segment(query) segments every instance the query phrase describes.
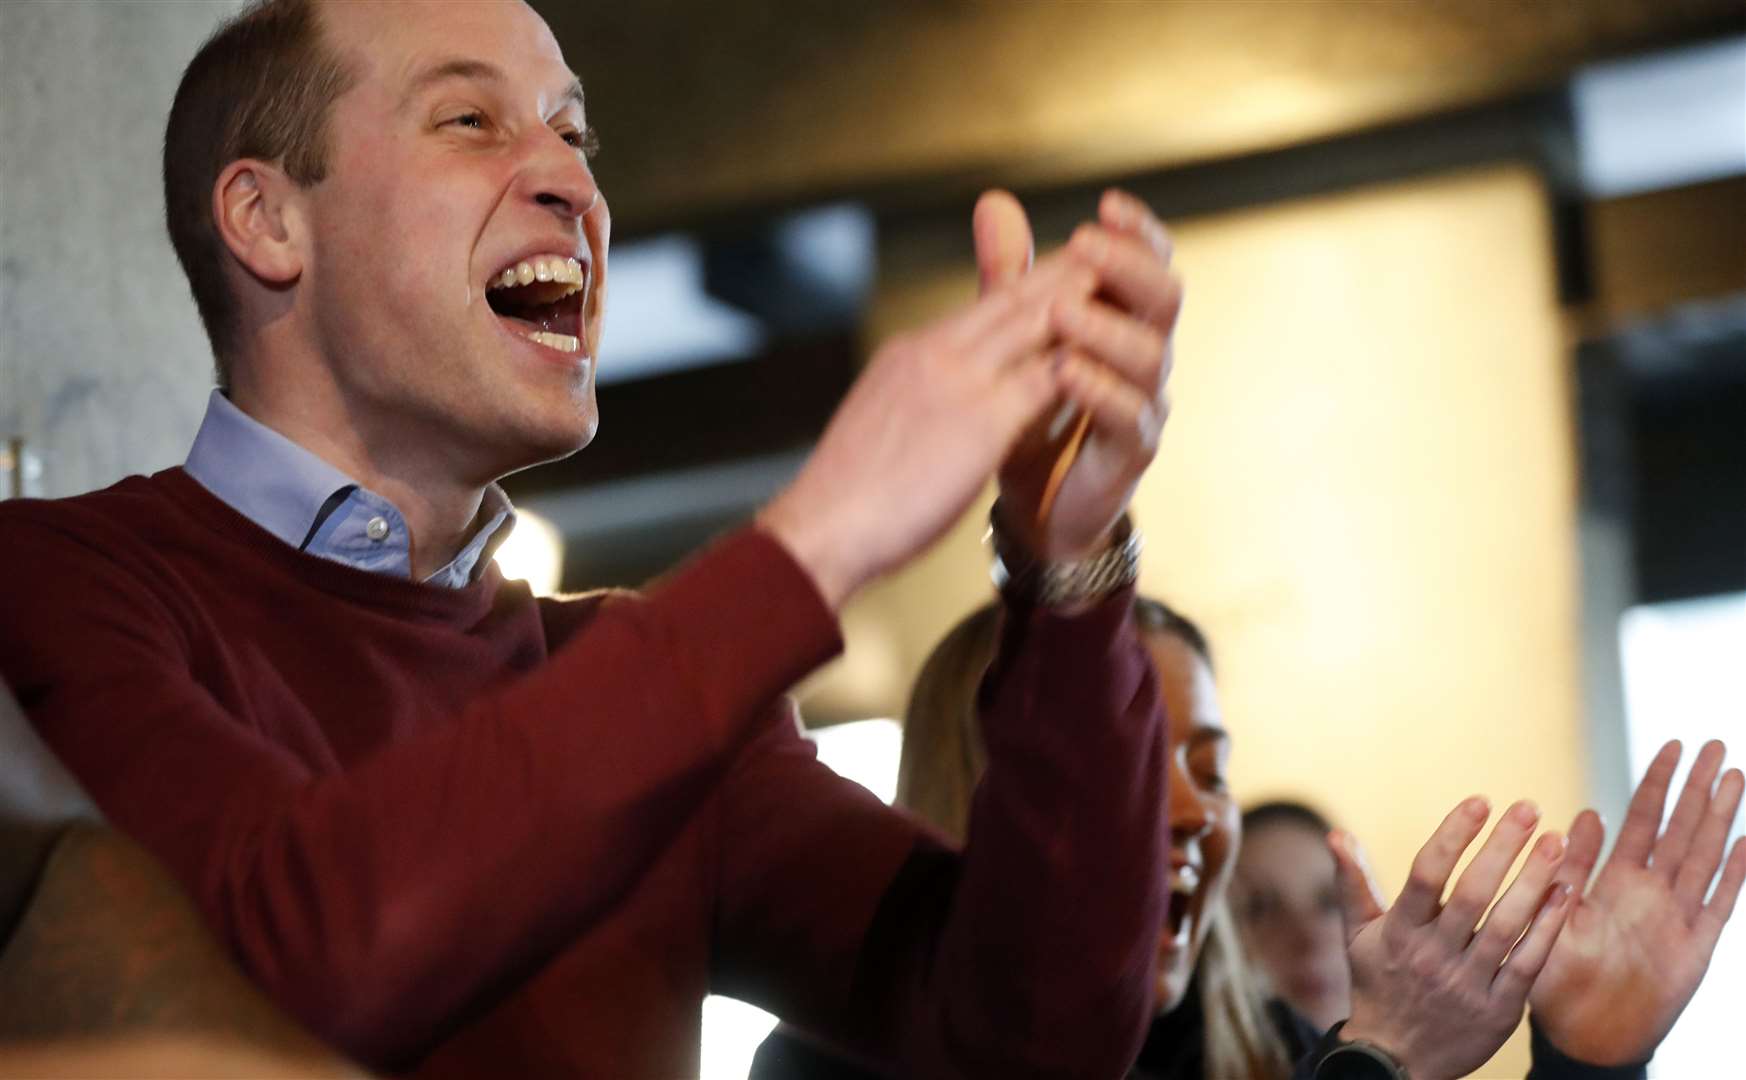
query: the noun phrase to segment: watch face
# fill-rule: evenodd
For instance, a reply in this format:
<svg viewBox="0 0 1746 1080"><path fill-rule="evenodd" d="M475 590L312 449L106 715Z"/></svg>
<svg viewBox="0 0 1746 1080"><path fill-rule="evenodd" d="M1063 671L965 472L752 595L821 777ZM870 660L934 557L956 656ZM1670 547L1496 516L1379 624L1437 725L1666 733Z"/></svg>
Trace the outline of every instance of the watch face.
<svg viewBox="0 0 1746 1080"><path fill-rule="evenodd" d="M1314 1075L1314 1080L1401 1080L1402 1075L1379 1051L1365 1045L1349 1044L1338 1047L1323 1058Z"/></svg>

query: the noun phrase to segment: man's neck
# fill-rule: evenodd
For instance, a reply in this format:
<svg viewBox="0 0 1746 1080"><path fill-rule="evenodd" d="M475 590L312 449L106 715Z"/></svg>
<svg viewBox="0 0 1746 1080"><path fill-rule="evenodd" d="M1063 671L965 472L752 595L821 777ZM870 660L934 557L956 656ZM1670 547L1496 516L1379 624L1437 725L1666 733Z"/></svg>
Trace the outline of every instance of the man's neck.
<svg viewBox="0 0 1746 1080"><path fill-rule="evenodd" d="M365 488L388 500L401 512L409 532L411 580L422 581L453 560L469 540L476 527L487 483L461 480L445 469L442 454L407 452L421 440L372 435L349 427L322 422L322 416L344 415L336 410L283 408L238 386L227 394L237 408L343 472Z"/></svg>

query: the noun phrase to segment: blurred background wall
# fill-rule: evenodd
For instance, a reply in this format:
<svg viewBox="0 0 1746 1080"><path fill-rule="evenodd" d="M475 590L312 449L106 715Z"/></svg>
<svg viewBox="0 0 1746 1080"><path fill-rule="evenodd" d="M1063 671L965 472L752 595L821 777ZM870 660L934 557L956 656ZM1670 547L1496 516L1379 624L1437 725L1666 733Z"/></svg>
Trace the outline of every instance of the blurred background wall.
<svg viewBox="0 0 1746 1080"><path fill-rule="evenodd" d="M1617 823L1629 784L1664 734L1746 742L1746 303L1746 6L1735 0L1591 0L1587 3L829 4L782 0L642 0L634 4L539 3L588 87L616 227L599 439L581 456L511 478L518 503L553 523L564 587L639 583L750 513L791 475L871 348L886 335L973 296L968 210L983 185L1012 186L1032 209L1044 246L1061 241L1110 182L1130 186L1174 222L1189 296L1179 338L1174 417L1135 511L1150 538L1142 583L1206 623L1218 652L1237 792L1247 800L1292 793L1324 806L1365 840L1389 889L1442 813L1465 793L1536 797L1554 828L1591 802ZM23 443L16 482L58 496L180 460L210 387L210 361L161 225L156 150L176 74L227 3L6 2L0 4L0 219L0 436ZM801 688L811 723L846 736L853 721L900 716L909 681L943 630L988 597L982 502L926 559L861 596L845 615L847 654ZM895 739L843 740L835 760L878 785ZM1722 1028L1719 993L1696 1003L1680 1031ZM1704 1049L1664 1050L1663 1075L1689 1075ZM1746 970L1735 931L1711 978ZM1519 1041L1483 1075L1521 1075ZM735 1039L732 1021L706 1021L720 1046ZM710 1075L735 1075L727 1050Z"/></svg>
<svg viewBox="0 0 1746 1080"><path fill-rule="evenodd" d="M32 491L59 496L104 486L129 473L150 471L180 463L204 408L204 390L211 385L212 359L188 290L165 233L159 168L164 120L183 68L218 18L241 5L227 0L168 0L151 3L0 2L0 109L8 136L0 155L0 438L23 440Z"/></svg>

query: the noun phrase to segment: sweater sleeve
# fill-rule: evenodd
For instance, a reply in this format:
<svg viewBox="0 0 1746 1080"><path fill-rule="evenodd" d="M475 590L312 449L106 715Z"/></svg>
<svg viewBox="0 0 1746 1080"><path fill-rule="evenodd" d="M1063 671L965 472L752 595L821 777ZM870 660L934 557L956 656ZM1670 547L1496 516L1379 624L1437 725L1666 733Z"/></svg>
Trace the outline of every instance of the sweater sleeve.
<svg viewBox="0 0 1746 1080"><path fill-rule="evenodd" d="M1131 626L1132 593L1122 593L1080 617L1009 610L1002 649L983 686L980 705L989 765L974 798L967 845L960 856L930 830L827 772L789 724L775 724L740 757L725 786L716 983L899 1075L937 1077L1121 1076L1133 1061L1150 1017L1154 949L1164 909L1163 734L1154 677Z"/></svg>
<svg viewBox="0 0 1746 1080"><path fill-rule="evenodd" d="M539 669L467 704L449 720L340 772L317 774L255 727L226 713L193 672L186 621L146 566L122 565L103 535L64 529L15 509L0 516L0 558L16 569L0 583L0 665L38 729L116 823L168 863L253 977L320 1034L375 1067L402 1065L437 1041L460 1019L518 984L601 915L706 800L771 699L838 648L835 622L804 575L775 541L753 529L733 535L645 595L610 601Z"/></svg>

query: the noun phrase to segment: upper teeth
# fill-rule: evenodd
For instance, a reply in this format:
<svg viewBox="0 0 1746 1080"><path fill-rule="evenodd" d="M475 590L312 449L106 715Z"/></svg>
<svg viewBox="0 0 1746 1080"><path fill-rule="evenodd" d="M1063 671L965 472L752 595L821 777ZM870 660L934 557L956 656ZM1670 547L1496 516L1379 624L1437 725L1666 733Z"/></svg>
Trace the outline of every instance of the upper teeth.
<svg viewBox="0 0 1746 1080"><path fill-rule="evenodd" d="M1177 869L1171 876L1170 885L1172 891L1178 893L1187 895L1195 892L1198 887L1199 881L1199 874L1194 868L1185 866Z"/></svg>
<svg viewBox="0 0 1746 1080"><path fill-rule="evenodd" d="M582 264L576 259L563 256L549 255L522 261L498 274L489 284L490 290L530 284L534 282L555 282L574 285L566 294L580 289L585 283L585 274Z"/></svg>

